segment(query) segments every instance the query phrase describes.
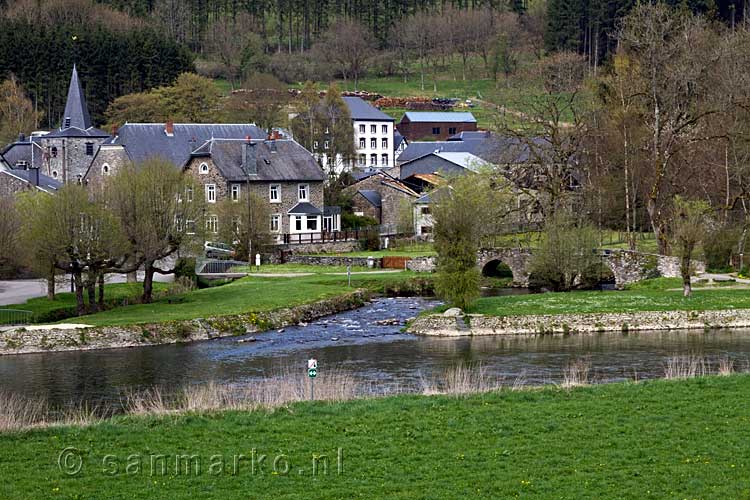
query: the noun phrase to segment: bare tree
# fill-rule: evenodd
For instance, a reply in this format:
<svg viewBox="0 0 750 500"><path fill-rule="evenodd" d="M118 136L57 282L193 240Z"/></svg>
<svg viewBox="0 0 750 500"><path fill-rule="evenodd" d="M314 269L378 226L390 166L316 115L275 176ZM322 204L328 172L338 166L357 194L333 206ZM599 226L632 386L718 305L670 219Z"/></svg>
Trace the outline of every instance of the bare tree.
<svg viewBox="0 0 750 500"><path fill-rule="evenodd" d="M331 61L335 62L345 81L352 77L355 91L358 87L359 79L366 71L368 63L374 55L375 47L374 37L367 27L353 19L339 18L334 21L322 36L320 41L316 44L315 48L324 57Z"/></svg>
<svg viewBox="0 0 750 500"><path fill-rule="evenodd" d="M0 223L0 273L11 269L19 263L20 257L19 235L20 225L20 220L14 198L9 196L0 196Z"/></svg>
<svg viewBox="0 0 750 500"><path fill-rule="evenodd" d="M696 246L702 241L707 230L710 213L710 207L707 202L700 200L687 200L677 195L673 201L674 207L673 236L676 250L680 258L680 271L683 282L683 295L688 298L691 294L691 267L692 257Z"/></svg>

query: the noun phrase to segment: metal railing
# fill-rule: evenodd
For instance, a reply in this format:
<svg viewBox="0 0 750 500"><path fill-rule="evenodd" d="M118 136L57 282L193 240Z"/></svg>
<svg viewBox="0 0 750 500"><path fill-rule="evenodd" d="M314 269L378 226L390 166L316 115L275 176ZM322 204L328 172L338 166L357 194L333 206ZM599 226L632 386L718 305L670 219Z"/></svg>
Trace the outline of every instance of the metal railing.
<svg viewBox="0 0 750 500"><path fill-rule="evenodd" d="M225 274L231 273L233 268L242 266L246 267L250 265L248 262L232 260L216 259L208 259L198 263L196 267L196 275Z"/></svg>
<svg viewBox="0 0 750 500"><path fill-rule="evenodd" d="M287 233L280 235L279 242L284 245L292 245L346 241L359 240L366 237L371 234L380 235L378 228L374 225L374 229L360 229L325 232L297 233Z"/></svg>
<svg viewBox="0 0 750 500"><path fill-rule="evenodd" d="M0 309L0 325L26 325L31 323L34 315L32 311L12 309Z"/></svg>

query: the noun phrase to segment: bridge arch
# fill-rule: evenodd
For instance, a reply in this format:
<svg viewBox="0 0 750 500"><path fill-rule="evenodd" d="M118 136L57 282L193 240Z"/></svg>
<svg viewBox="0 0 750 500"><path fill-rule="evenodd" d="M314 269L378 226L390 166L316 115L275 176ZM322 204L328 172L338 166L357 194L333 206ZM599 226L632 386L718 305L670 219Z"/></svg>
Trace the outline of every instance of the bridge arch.
<svg viewBox="0 0 750 500"><path fill-rule="evenodd" d="M510 270L513 276L513 284L516 286L528 287L529 279L529 273L528 268L531 255L530 251L524 249L506 248L488 248L479 250L477 262L478 266L483 273L492 269L496 269L500 263L505 264Z"/></svg>

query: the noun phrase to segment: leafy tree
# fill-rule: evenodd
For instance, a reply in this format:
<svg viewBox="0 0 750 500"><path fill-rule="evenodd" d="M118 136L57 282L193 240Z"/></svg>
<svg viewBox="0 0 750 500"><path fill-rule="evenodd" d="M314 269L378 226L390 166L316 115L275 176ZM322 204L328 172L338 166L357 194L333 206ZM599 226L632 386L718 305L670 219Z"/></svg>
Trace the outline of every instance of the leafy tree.
<svg viewBox="0 0 750 500"><path fill-rule="evenodd" d="M142 299L145 304L152 301L153 277L156 272L163 274L174 273L174 269L159 268L157 262L172 256L179 251L188 249L199 238L190 233L200 233L203 204L202 191L194 189L188 180L166 160L149 160L140 165L129 164L121 169L103 185L108 208L121 226L128 243L126 254L128 258L122 263L121 271L131 271L143 266L145 273Z"/></svg>
<svg viewBox="0 0 750 500"><path fill-rule="evenodd" d="M240 258L248 257L248 262L254 262L254 254L261 252L264 247L272 243L270 228L271 216L269 208L265 198L256 192L252 192L248 195L246 194L237 202L227 199L218 206L219 218L219 234L223 241L233 243L237 253Z"/></svg>
<svg viewBox="0 0 750 500"><path fill-rule="evenodd" d="M0 275L11 270L19 264L20 258L19 232L20 228L20 219L14 198L9 196L0 196L0 213L3 215L0 218Z"/></svg>
<svg viewBox="0 0 750 500"><path fill-rule="evenodd" d="M282 112L291 99L290 95L285 85L273 76L266 74L255 74L244 82L241 90L234 91L224 104L224 115L228 120L240 123L251 122L266 130L276 127L283 127L287 121Z"/></svg>
<svg viewBox="0 0 750 500"><path fill-rule="evenodd" d="M706 234L711 211L709 204L701 200L687 200L680 196L676 196L673 201L675 214L672 233L675 248L680 258L680 271L683 283L683 296L688 297L692 294L691 281L691 262L695 248L703 239Z"/></svg>
<svg viewBox="0 0 750 500"><path fill-rule="evenodd" d="M355 155L354 134L349 110L335 84L330 86L320 105L319 122L318 126L319 134L318 145L323 148L318 151L328 156L329 176L335 182L337 164L349 165Z"/></svg>
<svg viewBox="0 0 750 500"><path fill-rule="evenodd" d="M38 123L39 114L34 111L32 102L26 95L23 88L15 77L12 74L9 79L0 84L0 144L6 144L16 139L20 133L28 134L36 128Z"/></svg>
<svg viewBox="0 0 750 500"><path fill-rule="evenodd" d="M436 282L437 294L458 308L466 309L479 296L480 271L477 266L477 254L482 238L489 233L496 233L501 222L512 212L513 198L506 184L499 184L490 171L475 175L469 174L451 180L450 187L444 187L434 192L433 215L434 244L438 255Z"/></svg>
<svg viewBox="0 0 750 500"><path fill-rule="evenodd" d="M568 211L560 210L547 218L544 228L543 237L538 248L534 250L530 264L531 275L547 284L555 291L566 291L596 280L599 273L600 257L594 252L598 245L598 235L596 229L588 222L573 215Z"/></svg>
<svg viewBox="0 0 750 500"><path fill-rule="evenodd" d="M297 111L297 115L290 125L296 141L310 151L314 151L314 144L318 140L317 131L318 125L322 118L320 112L320 98L313 82L307 81L304 86L294 105Z"/></svg>
<svg viewBox="0 0 750 500"><path fill-rule="evenodd" d="M212 80L192 73L182 73L172 86L159 88L154 91L161 99L166 110L173 120L194 123L203 123L213 121L218 109L220 96L218 88Z"/></svg>
<svg viewBox="0 0 750 500"><path fill-rule="evenodd" d="M139 92L118 97L110 104L105 113L108 130L121 126L127 122L138 123L157 123L167 121L170 117L160 98L159 94L152 92Z"/></svg>

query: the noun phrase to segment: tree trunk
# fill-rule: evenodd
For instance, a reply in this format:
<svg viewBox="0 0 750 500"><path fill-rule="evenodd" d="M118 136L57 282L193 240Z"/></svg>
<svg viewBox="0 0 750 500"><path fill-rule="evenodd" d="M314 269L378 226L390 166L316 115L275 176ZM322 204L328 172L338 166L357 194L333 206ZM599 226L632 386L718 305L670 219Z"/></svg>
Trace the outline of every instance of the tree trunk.
<svg viewBox="0 0 750 500"><path fill-rule="evenodd" d="M690 266L691 260L689 255L684 255L681 260L681 272L683 283L683 297L690 297L692 291L691 287Z"/></svg>
<svg viewBox="0 0 750 500"><path fill-rule="evenodd" d="M76 312L79 317L85 314L85 306L83 292L83 282L80 271L73 271L73 281L75 290L76 302Z"/></svg>
<svg viewBox="0 0 750 500"><path fill-rule="evenodd" d="M655 200L651 197L649 197L647 203L647 210L654 234L657 242L659 255L668 255L669 249L669 244L665 230L664 223L659 215Z"/></svg>
<svg viewBox="0 0 750 500"><path fill-rule="evenodd" d="M152 303L153 285L153 277L155 272L153 266L155 261L147 261L144 265L145 271L143 283L143 288L142 303Z"/></svg>
<svg viewBox="0 0 750 500"><path fill-rule="evenodd" d="M53 264L50 270L50 273L47 278L47 300L55 300L55 269Z"/></svg>
<svg viewBox="0 0 750 500"><path fill-rule="evenodd" d="M98 277L98 305L100 310L102 310L104 306L104 273L100 273Z"/></svg>
<svg viewBox="0 0 750 500"><path fill-rule="evenodd" d="M137 283L137 271L133 271L126 274L126 279L127 283Z"/></svg>
<svg viewBox="0 0 750 500"><path fill-rule="evenodd" d="M92 277L86 281L86 289L88 298L89 312L94 313L98 311L98 308L96 302L96 277Z"/></svg>

